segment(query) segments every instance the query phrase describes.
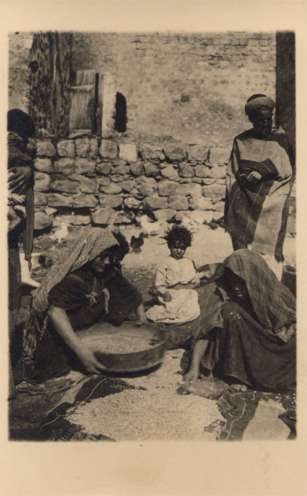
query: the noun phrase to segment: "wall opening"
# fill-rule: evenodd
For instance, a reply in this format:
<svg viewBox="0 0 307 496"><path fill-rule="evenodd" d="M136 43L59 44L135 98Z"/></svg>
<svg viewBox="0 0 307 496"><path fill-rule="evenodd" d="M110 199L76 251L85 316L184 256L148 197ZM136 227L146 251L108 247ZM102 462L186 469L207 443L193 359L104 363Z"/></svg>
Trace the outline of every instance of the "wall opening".
<svg viewBox="0 0 307 496"><path fill-rule="evenodd" d="M118 132L126 132L127 126L127 105L126 98L122 93L118 92L116 93L115 112L115 116L114 129Z"/></svg>

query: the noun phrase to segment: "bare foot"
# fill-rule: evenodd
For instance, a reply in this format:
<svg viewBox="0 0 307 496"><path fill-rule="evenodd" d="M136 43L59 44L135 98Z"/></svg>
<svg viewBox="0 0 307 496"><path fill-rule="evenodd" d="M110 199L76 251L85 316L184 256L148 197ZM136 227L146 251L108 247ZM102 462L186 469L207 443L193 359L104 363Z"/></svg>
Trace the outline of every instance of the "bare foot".
<svg viewBox="0 0 307 496"><path fill-rule="evenodd" d="M198 374L195 370L191 369L183 376L183 379L186 384L187 383L191 384L196 382L198 378Z"/></svg>

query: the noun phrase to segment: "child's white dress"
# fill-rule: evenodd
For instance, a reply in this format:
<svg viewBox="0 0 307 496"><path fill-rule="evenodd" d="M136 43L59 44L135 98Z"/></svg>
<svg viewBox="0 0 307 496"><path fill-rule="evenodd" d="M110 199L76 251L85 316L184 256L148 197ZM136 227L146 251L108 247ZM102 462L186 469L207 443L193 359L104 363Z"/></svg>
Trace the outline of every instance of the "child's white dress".
<svg viewBox="0 0 307 496"><path fill-rule="evenodd" d="M175 289L176 284L187 284L196 282L198 283L199 279L193 263L190 259L184 258L177 260L170 256L158 268L155 277L154 287L162 294L168 291L172 297L171 301L166 301L159 295L159 304L150 308L146 313L148 319L155 322L179 324L190 322L195 319L200 315L200 309L198 299L198 292L194 289Z"/></svg>

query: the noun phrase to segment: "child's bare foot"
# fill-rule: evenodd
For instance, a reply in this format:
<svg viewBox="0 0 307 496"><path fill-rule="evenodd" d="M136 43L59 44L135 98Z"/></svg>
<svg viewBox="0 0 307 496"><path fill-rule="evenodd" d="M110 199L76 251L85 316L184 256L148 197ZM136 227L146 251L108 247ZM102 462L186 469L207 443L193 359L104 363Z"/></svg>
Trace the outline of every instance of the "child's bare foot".
<svg viewBox="0 0 307 496"><path fill-rule="evenodd" d="M184 382L187 383L192 384L196 382L198 378L198 374L196 370L190 369L183 377Z"/></svg>

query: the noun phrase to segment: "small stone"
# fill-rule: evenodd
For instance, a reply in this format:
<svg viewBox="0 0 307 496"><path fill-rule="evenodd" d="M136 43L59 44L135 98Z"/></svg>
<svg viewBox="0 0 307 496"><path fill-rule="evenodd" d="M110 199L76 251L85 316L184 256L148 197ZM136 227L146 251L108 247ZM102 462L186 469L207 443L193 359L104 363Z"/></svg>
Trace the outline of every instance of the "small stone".
<svg viewBox="0 0 307 496"><path fill-rule="evenodd" d="M218 202L214 202L213 209L215 211L220 213L224 213L225 205L226 204L222 201L216 201Z"/></svg>
<svg viewBox="0 0 307 496"><path fill-rule="evenodd" d="M167 167L162 169L161 174L164 177L171 180L178 180L179 178L178 172L177 171L172 164ZM146 167L145 170L146 172Z"/></svg>
<svg viewBox="0 0 307 496"><path fill-rule="evenodd" d="M153 210L162 209L164 209L168 207L168 203L167 198L164 197L164 198L157 195L152 195L154 196L149 197L144 200L144 207L147 207Z"/></svg>
<svg viewBox="0 0 307 496"><path fill-rule="evenodd" d="M141 149L141 154L142 158L146 161L157 160L161 160L161 154L164 158L162 148L156 145L148 144L144 144Z"/></svg>
<svg viewBox="0 0 307 496"><path fill-rule="evenodd" d="M112 208L108 208L102 207L104 208L99 208L93 212L91 214L91 218L92 222L94 225L107 226L110 224L114 212Z"/></svg>
<svg viewBox="0 0 307 496"><path fill-rule="evenodd" d="M99 197L100 205L103 207L111 207L112 209L116 209L121 207L122 205L122 197L119 195L105 195Z"/></svg>
<svg viewBox="0 0 307 496"><path fill-rule="evenodd" d="M54 162L53 167L54 172L59 173L60 173L67 176L72 174L74 171L74 160L71 158L62 158Z"/></svg>
<svg viewBox="0 0 307 496"><path fill-rule="evenodd" d="M205 198L217 199L221 199L220 200L225 198L225 189L226 188L221 185L214 184L207 186L203 186L202 191Z"/></svg>
<svg viewBox="0 0 307 496"><path fill-rule="evenodd" d="M188 151L188 157L190 161L200 162L204 162L208 160L209 152L209 151L208 147L202 145L198 145L194 144L196 145L190 145Z"/></svg>
<svg viewBox="0 0 307 496"><path fill-rule="evenodd" d="M40 192L48 191L50 187L51 178L48 174L41 172L35 172L34 175L34 190Z"/></svg>
<svg viewBox="0 0 307 496"><path fill-rule="evenodd" d="M77 158L75 162L75 169L76 173L81 174L93 174L95 170L96 166L96 162L92 160L84 158Z"/></svg>
<svg viewBox="0 0 307 496"><path fill-rule="evenodd" d="M217 165L223 165L227 164L230 156L231 151L229 148L219 147L213 147L210 149L209 158L210 164Z"/></svg>
<svg viewBox="0 0 307 496"><path fill-rule="evenodd" d="M44 194L39 192L35 192L34 195L34 205L37 206L43 206L47 205L47 201L48 199L47 195Z"/></svg>
<svg viewBox="0 0 307 496"><path fill-rule="evenodd" d="M118 175L116 174L112 174L110 177L113 182L116 183L120 183L124 180L126 180L129 176Z"/></svg>
<svg viewBox="0 0 307 496"><path fill-rule="evenodd" d="M111 184L111 179L108 177L100 177L102 178L97 178L97 182L100 187L100 185L103 186L107 186Z"/></svg>
<svg viewBox="0 0 307 496"><path fill-rule="evenodd" d="M181 177L186 178L192 178L194 175L194 168L191 166L185 163L186 164L180 164L179 167L179 173Z"/></svg>
<svg viewBox="0 0 307 496"><path fill-rule="evenodd" d="M100 156L103 158L112 159L116 159L118 156L118 147L117 143L111 140L103 139L100 146L99 151Z"/></svg>
<svg viewBox="0 0 307 496"><path fill-rule="evenodd" d="M143 197L148 196L149 196L155 193L157 189L157 183L155 179L153 178L148 177L144 177L140 179L139 178L137 188L139 192Z"/></svg>
<svg viewBox="0 0 307 496"><path fill-rule="evenodd" d="M129 168L125 165L121 165L117 167L114 170L114 172L118 175L124 175L128 173L129 173Z"/></svg>
<svg viewBox="0 0 307 496"><path fill-rule="evenodd" d="M96 165L96 170L97 174L99 174L107 176L111 173L112 167L109 163L107 163L101 162Z"/></svg>
<svg viewBox="0 0 307 496"><path fill-rule="evenodd" d="M56 208L48 207L44 209L47 214L52 216L57 213L57 209Z"/></svg>
<svg viewBox="0 0 307 496"><path fill-rule="evenodd" d="M138 209L141 204L141 202L135 198L133 197L128 197L124 199L124 206L128 208L129 209Z"/></svg>
<svg viewBox="0 0 307 496"><path fill-rule="evenodd" d="M134 189L135 185L135 181L131 180L126 180L121 183L121 187L124 192L128 192L129 193Z"/></svg>
<svg viewBox="0 0 307 496"><path fill-rule="evenodd" d="M211 211L196 210L189 212L189 217L192 221L196 222L201 225L202 224L206 223L211 222L213 217L213 212Z"/></svg>
<svg viewBox="0 0 307 496"><path fill-rule="evenodd" d="M96 138L92 138L90 139L89 140L89 152L88 156L91 158L96 158L98 155L99 150L98 149L98 142Z"/></svg>
<svg viewBox="0 0 307 496"><path fill-rule="evenodd" d="M121 143L119 146L119 155L120 159L124 160L129 163L133 163L133 162L137 161L137 149L135 144L133 143Z"/></svg>
<svg viewBox="0 0 307 496"><path fill-rule="evenodd" d="M122 188L116 184L112 183L109 184L111 185L106 186L100 185L99 188L100 191L106 194L117 194L122 192Z"/></svg>
<svg viewBox="0 0 307 496"><path fill-rule="evenodd" d="M171 220L175 215L176 214L176 210L172 209L162 209L160 210L156 210L154 213L155 217L157 221L167 222Z"/></svg>
<svg viewBox="0 0 307 496"><path fill-rule="evenodd" d="M143 163L139 163L141 162L134 164L130 165L130 172L131 172L133 176L137 177L142 175L143 173L144 175L144 167Z"/></svg>
<svg viewBox="0 0 307 496"><path fill-rule="evenodd" d="M201 165L197 165L195 168L195 175L198 177L202 177L200 178L207 177L212 177L211 174L211 169L207 166L203 164Z"/></svg>
<svg viewBox="0 0 307 496"><path fill-rule="evenodd" d="M194 182L192 183L203 184L203 180L202 178L194 177L193 178L192 180ZM213 182L215 182L214 179Z"/></svg>
<svg viewBox="0 0 307 496"><path fill-rule="evenodd" d="M53 221L51 217L45 213L38 211L40 212L35 212L34 221L34 230L37 231L41 231L47 229L51 227L53 223Z"/></svg>
<svg viewBox="0 0 307 496"><path fill-rule="evenodd" d="M71 178L71 180L76 181L78 181L79 185L79 191L83 193L89 193L93 194L97 193L98 185L95 179L91 179L82 175L74 174Z"/></svg>
<svg viewBox="0 0 307 496"><path fill-rule="evenodd" d="M80 194L72 198L73 206L75 208L94 208L97 206L98 202L97 198L95 196L91 195L84 194Z"/></svg>
<svg viewBox="0 0 307 496"><path fill-rule="evenodd" d="M48 204L50 207L59 208L72 207L73 204L73 200L72 196L67 196L55 193L51 193L53 194L48 194Z"/></svg>
<svg viewBox="0 0 307 496"><path fill-rule="evenodd" d="M202 196L196 195L192 195L189 201L190 205L190 207L194 210L213 210L213 205L211 200Z"/></svg>
<svg viewBox="0 0 307 496"><path fill-rule="evenodd" d="M67 157L74 158L75 156L75 144L73 140L62 140L64 141L59 141L57 145L57 151L59 156L62 157Z"/></svg>
<svg viewBox="0 0 307 496"><path fill-rule="evenodd" d="M40 157L54 157L56 154L56 150L53 144L49 141L37 141L36 144L36 155Z"/></svg>
<svg viewBox="0 0 307 496"><path fill-rule="evenodd" d="M69 221L72 225L76 226L80 226L89 225L91 222L91 217L88 215L73 215L69 216Z"/></svg>
<svg viewBox="0 0 307 496"><path fill-rule="evenodd" d="M78 193L80 189L78 182L67 179L68 180L63 179L65 180L53 180L50 185L50 190L53 191L63 193Z"/></svg>
<svg viewBox="0 0 307 496"><path fill-rule="evenodd" d="M205 185L211 185L216 183L216 180L214 178L210 178L208 177L206 178L202 178L200 184Z"/></svg>
<svg viewBox="0 0 307 496"><path fill-rule="evenodd" d="M172 143L169 143L165 145L163 150L166 157L168 161L175 162L180 162L186 159L186 151L184 145Z"/></svg>
<svg viewBox="0 0 307 496"><path fill-rule="evenodd" d="M187 197L183 196L176 196L174 197L169 197L169 200L168 205L170 209L179 210L187 210L189 209L189 205Z"/></svg>
<svg viewBox="0 0 307 496"><path fill-rule="evenodd" d="M224 166L221 166L217 167L213 167L211 170L211 177L218 180L219 179L224 179L226 175L226 171Z"/></svg>
<svg viewBox="0 0 307 496"><path fill-rule="evenodd" d="M44 172L51 173L53 169L52 164L52 162L50 158L37 158L34 162L34 166L35 170L42 172Z"/></svg>
<svg viewBox="0 0 307 496"><path fill-rule="evenodd" d="M149 177L155 177L159 175L160 173L159 167L152 163L148 162L144 164L145 175Z"/></svg>
<svg viewBox="0 0 307 496"><path fill-rule="evenodd" d="M161 180L158 185L158 189L159 195L164 196L174 196L177 192L179 186L176 182L167 180Z"/></svg>

